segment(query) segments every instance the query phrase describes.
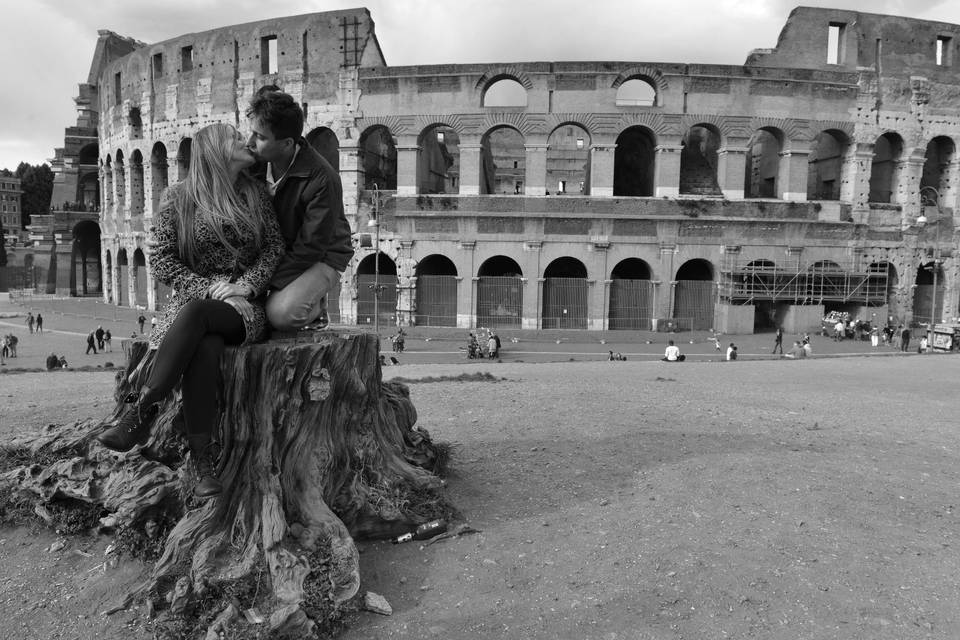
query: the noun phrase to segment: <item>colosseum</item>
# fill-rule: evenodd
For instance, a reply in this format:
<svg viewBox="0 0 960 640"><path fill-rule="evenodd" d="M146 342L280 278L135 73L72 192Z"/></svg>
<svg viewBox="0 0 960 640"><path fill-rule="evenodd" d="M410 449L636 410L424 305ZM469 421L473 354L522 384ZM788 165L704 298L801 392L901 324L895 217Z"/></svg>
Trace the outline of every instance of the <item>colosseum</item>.
<svg viewBox="0 0 960 640"><path fill-rule="evenodd" d="M867 321L924 322L960 316L953 218L960 175L960 86L956 72L960 26L851 11L800 7L791 13L775 48L750 51L743 66L605 61L387 66L369 11L361 9L287 17L191 33L150 45L102 31L90 77L77 100L84 126L96 127L96 141L75 141L61 154L56 183L66 201L99 203L98 230L85 218L72 231L75 243L62 243L71 265L69 289L99 292L109 303L157 308L168 293L152 276L146 237L164 187L185 176L193 131L211 122L227 122L245 129L244 107L258 87L275 83L299 100L306 114L305 138L339 170L357 252L330 311L342 323L533 329L710 329L732 334L761 331L778 323L791 332L818 327L824 314L836 310Z"/></svg>

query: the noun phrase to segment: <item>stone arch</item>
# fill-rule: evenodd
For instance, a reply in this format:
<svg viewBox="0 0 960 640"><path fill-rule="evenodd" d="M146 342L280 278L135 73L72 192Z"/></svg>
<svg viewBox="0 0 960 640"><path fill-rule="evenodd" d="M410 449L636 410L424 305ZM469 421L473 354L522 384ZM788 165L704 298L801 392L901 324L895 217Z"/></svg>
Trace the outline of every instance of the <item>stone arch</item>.
<svg viewBox="0 0 960 640"><path fill-rule="evenodd" d="M652 282L652 270L649 264L641 259L633 257L619 261L611 271L609 306L608 314L610 330L650 330L653 315L654 286Z"/></svg>
<svg viewBox="0 0 960 640"><path fill-rule="evenodd" d="M432 254L423 258L417 263L415 271L416 279L416 325L421 326L457 326L457 309L458 275L456 267L452 260L441 254Z"/></svg>
<svg viewBox="0 0 960 640"><path fill-rule="evenodd" d="M553 129L548 138L548 146L546 156L546 183L548 192L560 195L589 195L590 171L590 135L586 128L576 122L566 122Z"/></svg>
<svg viewBox="0 0 960 640"><path fill-rule="evenodd" d="M523 194L526 158L523 134L516 128L504 125L486 131L481 140L480 194Z"/></svg>
<svg viewBox="0 0 960 640"><path fill-rule="evenodd" d="M151 195L152 211L155 216L159 212L161 195L163 191L168 185L169 178L167 148L163 143L158 142L153 145L151 152L150 168L151 166Z"/></svg>
<svg viewBox="0 0 960 640"><path fill-rule="evenodd" d="M133 253L133 260L130 266L131 275L134 285L133 291L134 299L131 306L141 306L145 307L147 304L147 290L146 261L144 251L138 246Z"/></svg>
<svg viewBox="0 0 960 640"><path fill-rule="evenodd" d="M611 84L611 88L618 89L625 83L633 79L639 79L653 86L658 96L662 95L668 88L668 84L666 79L660 70L653 67L645 66L640 66L628 69L618 75Z"/></svg>
<svg viewBox="0 0 960 640"><path fill-rule="evenodd" d="M715 125L708 123L701 123L692 126L683 134L680 167L679 193L695 195L722 195L718 180L718 151L722 143L720 131Z"/></svg>
<svg viewBox="0 0 960 640"><path fill-rule="evenodd" d="M920 188L931 187L935 189L943 195L948 191L951 186L950 182L949 167L956 157L956 147L954 141L949 136L937 136L930 140L926 149Z"/></svg>
<svg viewBox="0 0 960 640"><path fill-rule="evenodd" d="M543 329L586 329L588 322L588 311L589 287L587 279L588 275L586 267L579 259L569 256L554 259L544 270L543 295L543 303L541 319Z"/></svg>
<svg viewBox="0 0 960 640"><path fill-rule="evenodd" d="M512 107L526 107L528 103L527 88L518 78L508 75L502 75L493 79L484 86L481 96L481 106L489 108Z"/></svg>
<svg viewBox="0 0 960 640"><path fill-rule="evenodd" d="M455 194L459 192L460 174L460 137L455 129L443 123L435 123L424 128L418 137L417 187L420 194Z"/></svg>
<svg viewBox="0 0 960 640"><path fill-rule="evenodd" d="M76 200L80 205L82 211L98 211L100 206L100 183L98 173L91 170L78 172Z"/></svg>
<svg viewBox="0 0 960 640"><path fill-rule="evenodd" d="M808 159L807 186L807 200L839 200L844 160L847 154L850 144L850 138L845 132L838 129L826 129L819 132L813 139Z"/></svg>
<svg viewBox="0 0 960 640"><path fill-rule="evenodd" d="M784 146L784 135L781 130L773 127L761 127L753 133L747 145L745 168L744 193L744 198L778 198L779 188L778 184L780 161L780 154Z"/></svg>
<svg viewBox="0 0 960 640"><path fill-rule="evenodd" d="M84 220L75 224L72 230L72 238L70 284L71 294L79 296L102 294L102 277L100 243L101 232L98 224L90 220Z"/></svg>
<svg viewBox="0 0 960 640"><path fill-rule="evenodd" d="M398 280L396 263L386 254L378 251L370 253L359 261L356 272L357 284L357 324L375 324L379 315L379 326L395 325L397 320L397 296Z"/></svg>
<svg viewBox="0 0 960 640"><path fill-rule="evenodd" d="M177 153L178 180L182 180L185 179L189 170L191 160L192 144L192 138L188 137L184 137L180 142L178 146Z"/></svg>
<svg viewBox="0 0 960 640"><path fill-rule="evenodd" d="M116 304L119 306L128 306L129 302L129 289L128 287L130 275L130 267L126 247L120 247L117 251L117 256L115 268L117 272L118 292L117 290Z"/></svg>
<svg viewBox="0 0 960 640"><path fill-rule="evenodd" d="M714 278L715 268L709 260L697 258L686 261L678 269L675 276L676 284L674 295L673 316L674 328L685 330L706 330L712 328L717 294Z"/></svg>
<svg viewBox="0 0 960 640"><path fill-rule="evenodd" d="M635 77L626 81L618 87L615 102L616 107L653 107L658 105L658 95L656 86L646 79Z"/></svg>
<svg viewBox="0 0 960 640"><path fill-rule="evenodd" d="M78 164L82 166L85 165L94 166L98 164L99 148L98 143L93 142L85 145L78 151Z"/></svg>
<svg viewBox="0 0 960 640"><path fill-rule="evenodd" d="M922 324L942 321L946 290L943 266L939 261L930 260L918 264L913 290L913 320Z"/></svg>
<svg viewBox="0 0 960 640"><path fill-rule="evenodd" d="M902 137L895 132L886 132L877 138L874 146L869 185L870 189L868 201L876 203L891 203L895 201L895 196L899 182L900 164L903 156L904 146Z"/></svg>
<svg viewBox="0 0 960 640"><path fill-rule="evenodd" d="M103 190L102 194L103 200L103 207L107 215L115 215L113 208L113 191L114 181L112 159L110 155L107 155L102 167L103 185Z"/></svg>
<svg viewBox="0 0 960 640"><path fill-rule="evenodd" d="M364 174L363 183L363 189L370 190L376 188L387 191L396 190L397 186L397 152L393 136L390 129L383 125L371 125L361 134L359 142L360 164Z"/></svg>
<svg viewBox="0 0 960 640"><path fill-rule="evenodd" d="M629 127L620 133L616 141L616 148L614 152L614 169L613 196L653 196L657 137L648 127L637 125Z"/></svg>
<svg viewBox="0 0 960 640"><path fill-rule="evenodd" d="M480 266L477 273L477 303L476 314L478 326L491 327L507 327L518 328L522 326L523 290L522 270L517 262L507 256L497 255L486 259Z"/></svg>
<svg viewBox="0 0 960 640"><path fill-rule="evenodd" d="M322 126L310 131L305 137L308 143L319 154L332 166L335 171L339 172L339 141L337 136L333 130L328 127Z"/></svg>
<svg viewBox="0 0 960 640"><path fill-rule="evenodd" d="M512 66L498 66L487 71L478 79L475 85L475 89L482 92L489 88L492 84L503 78L509 78L521 84L528 91L533 89L534 85L532 79L518 67Z"/></svg>

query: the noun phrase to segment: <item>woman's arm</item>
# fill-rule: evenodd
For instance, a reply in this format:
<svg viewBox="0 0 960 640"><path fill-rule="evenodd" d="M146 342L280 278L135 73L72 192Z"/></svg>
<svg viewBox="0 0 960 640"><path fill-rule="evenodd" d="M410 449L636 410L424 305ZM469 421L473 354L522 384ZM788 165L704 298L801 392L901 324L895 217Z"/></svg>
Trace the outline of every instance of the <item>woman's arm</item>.
<svg viewBox="0 0 960 640"><path fill-rule="evenodd" d="M175 205L173 197L178 184L165 189L161 197L160 211L155 221L152 240L150 244L151 265L154 277L159 281L192 298L200 299L206 297L208 288L215 280L196 274L179 256L178 234L176 220L180 214Z"/></svg>

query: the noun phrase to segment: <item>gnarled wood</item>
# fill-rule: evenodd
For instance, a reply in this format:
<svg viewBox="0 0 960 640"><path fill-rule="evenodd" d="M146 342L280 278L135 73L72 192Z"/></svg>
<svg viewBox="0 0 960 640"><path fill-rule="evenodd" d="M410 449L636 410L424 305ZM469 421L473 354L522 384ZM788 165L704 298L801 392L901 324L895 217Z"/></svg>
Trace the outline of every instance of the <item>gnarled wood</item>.
<svg viewBox="0 0 960 640"><path fill-rule="evenodd" d="M183 465L179 393L165 399L146 447L123 455L105 450L93 439L106 426L87 420L5 446L7 450L32 455L38 462L0 473L0 487L13 487L36 497L42 503L68 498L102 505L111 514L104 522L115 527L144 526L144 520L161 512L180 518L169 533L150 581L129 596L163 596L186 576L192 594L202 594L211 586L239 580L266 570L273 599L270 628L295 633L308 633L313 624L303 607L307 579L323 579L332 602L340 603L355 595L361 583L354 537L383 537L401 532L446 510L438 474L446 460L444 447L433 444L425 431L413 427L417 416L405 386L381 381L378 339L370 334L339 335L326 331L312 335L312 343L282 341L226 350L222 363L219 478L226 488L221 497L199 503L184 489L192 484ZM128 368L118 379L117 399L141 388L149 373L153 354L144 342L127 343ZM323 556L323 577L307 558Z"/></svg>

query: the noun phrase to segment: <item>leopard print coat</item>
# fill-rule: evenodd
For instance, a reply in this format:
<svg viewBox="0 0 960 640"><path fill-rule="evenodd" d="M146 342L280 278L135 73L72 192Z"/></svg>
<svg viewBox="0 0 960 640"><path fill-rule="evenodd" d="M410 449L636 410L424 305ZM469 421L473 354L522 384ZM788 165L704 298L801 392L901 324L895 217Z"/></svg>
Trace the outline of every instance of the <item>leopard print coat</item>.
<svg viewBox="0 0 960 640"><path fill-rule="evenodd" d="M180 214L175 205L177 192L184 187L178 182L165 190L161 198L160 210L155 222L150 252L153 275L157 280L170 286L173 291L150 337L151 347L159 346L170 325L183 305L192 300L205 298L209 287L218 280L249 284L254 292L252 304L254 308L253 322L245 322L246 336L244 345L264 338L267 327L263 303L267 285L284 251L284 245L270 197L265 187L257 183L258 201L252 204L256 214L264 220L264 230L262 246L255 245L252 240L239 237L237 230L230 227L224 228L224 234L233 246L241 248L237 258L218 240L210 225L197 218L194 229L198 261L192 269L180 258L176 220Z"/></svg>

